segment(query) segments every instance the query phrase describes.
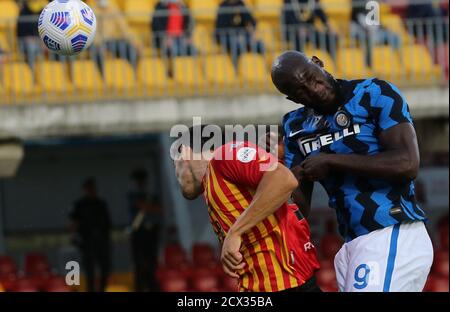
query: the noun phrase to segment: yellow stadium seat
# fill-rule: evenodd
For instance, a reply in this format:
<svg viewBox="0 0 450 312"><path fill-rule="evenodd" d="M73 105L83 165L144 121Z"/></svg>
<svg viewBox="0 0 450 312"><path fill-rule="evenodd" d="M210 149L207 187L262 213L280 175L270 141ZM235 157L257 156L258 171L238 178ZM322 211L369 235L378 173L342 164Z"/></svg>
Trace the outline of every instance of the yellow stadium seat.
<svg viewBox="0 0 450 312"><path fill-rule="evenodd" d="M58 61L43 61L38 63L37 62L35 73L36 81L42 89L42 91L46 93L46 96L52 96L56 94L62 94L73 91L72 85L69 79L66 64Z"/></svg>
<svg viewBox="0 0 450 312"><path fill-rule="evenodd" d="M218 0L190 0L189 2L190 8L195 20L199 21L200 22L211 22L215 20L217 12L217 9L220 1Z"/></svg>
<svg viewBox="0 0 450 312"><path fill-rule="evenodd" d="M307 49L305 52L308 57L316 56L317 57L321 60L323 61L325 70L334 76L337 75L337 72L335 63L329 53L325 51L316 49Z"/></svg>
<svg viewBox="0 0 450 312"><path fill-rule="evenodd" d="M210 55L205 58L205 75L206 79L211 85L216 86L230 86L236 83L237 79L236 73L230 57L222 54L223 55Z"/></svg>
<svg viewBox="0 0 450 312"><path fill-rule="evenodd" d="M283 0L255 0L254 3L254 11L255 17L259 20L269 20L267 19L275 20L279 21L283 4Z"/></svg>
<svg viewBox="0 0 450 312"><path fill-rule="evenodd" d="M167 76L167 71L166 67L164 63L161 59L157 58L147 58L141 60L138 65L137 74L138 81L140 86L144 88L144 93L151 94L162 90L167 89L171 86L171 82Z"/></svg>
<svg viewBox="0 0 450 312"><path fill-rule="evenodd" d="M130 288L124 285L108 285L106 289L106 292L130 292L131 290Z"/></svg>
<svg viewBox="0 0 450 312"><path fill-rule="evenodd" d="M431 56L429 52L425 46L417 44L411 45L403 46L402 56L402 60L409 80L414 83L429 83L441 78L441 68L437 65L434 64Z"/></svg>
<svg viewBox="0 0 450 312"><path fill-rule="evenodd" d="M7 51L9 51L10 50L8 40L7 42L6 35L2 33L0 33L0 50Z"/></svg>
<svg viewBox="0 0 450 312"><path fill-rule="evenodd" d="M13 0L3 0L5 1L0 1L0 29L7 27L6 28L14 27L16 23L16 20L19 14L19 8L17 3Z"/></svg>
<svg viewBox="0 0 450 312"><path fill-rule="evenodd" d="M192 38L195 47L202 52L206 54L208 54L215 53L219 51L219 47L217 45L214 38L213 37L213 30L208 28L203 25L199 25L195 27L194 28Z"/></svg>
<svg viewBox="0 0 450 312"><path fill-rule="evenodd" d="M281 46L280 42L277 38L277 34L275 33L279 31L279 29L274 29L274 27L271 23L265 22L259 22L257 25L256 33L256 37L264 42L265 47L267 51L273 51L280 50Z"/></svg>
<svg viewBox="0 0 450 312"><path fill-rule="evenodd" d="M403 77L404 71L399 55L399 53L388 46L378 46L374 47L372 55L372 69L375 75L380 78L396 83L400 83Z"/></svg>
<svg viewBox="0 0 450 312"><path fill-rule="evenodd" d="M147 26L148 28L150 27L151 13L154 9L156 2L155 0L125 0L124 12L126 15L126 17L131 26L134 26L135 24Z"/></svg>
<svg viewBox="0 0 450 312"><path fill-rule="evenodd" d="M7 63L3 65L3 82L6 93L11 93L11 96L17 97L30 95L34 93L35 89L34 81L32 72L30 67L26 63L22 62L17 62L13 63Z"/></svg>
<svg viewBox="0 0 450 312"><path fill-rule="evenodd" d="M203 88L205 84L205 80L201 65L198 59L193 57L178 57L173 60L173 76L176 88L181 88L183 92L190 94L192 93L196 93L197 90Z"/></svg>
<svg viewBox="0 0 450 312"><path fill-rule="evenodd" d="M134 88L136 80L133 68L130 63L125 60L119 59L110 59L105 61L104 68L104 80L107 88L116 93L130 92Z"/></svg>
<svg viewBox="0 0 450 312"><path fill-rule="evenodd" d="M330 19L336 19L345 21L350 22L350 18L352 7L352 5L351 0L321 0L320 2L323 8L327 15Z"/></svg>
<svg viewBox="0 0 450 312"><path fill-rule="evenodd" d="M399 35L402 40L402 44L411 44L414 42L414 38L410 35L405 27L401 18L401 17L395 14L389 14L391 13L387 14L382 14L381 17L381 24L387 29Z"/></svg>
<svg viewBox="0 0 450 312"><path fill-rule="evenodd" d="M260 88L267 84L270 76L266 68L264 58L263 56L256 54L247 53L240 56L238 66L238 72L244 86L245 87L255 88L256 87Z"/></svg>
<svg viewBox="0 0 450 312"><path fill-rule="evenodd" d="M103 81L99 70L97 66L93 61L89 60L75 60L72 65L72 78L73 84L75 89L86 92L92 92L101 90L103 87Z"/></svg>
<svg viewBox="0 0 450 312"><path fill-rule="evenodd" d="M371 75L371 71L367 66L365 60L365 56L364 52L360 49L356 48L343 48L338 50L337 57L337 62L339 75L345 78L350 79L354 79L363 78Z"/></svg>

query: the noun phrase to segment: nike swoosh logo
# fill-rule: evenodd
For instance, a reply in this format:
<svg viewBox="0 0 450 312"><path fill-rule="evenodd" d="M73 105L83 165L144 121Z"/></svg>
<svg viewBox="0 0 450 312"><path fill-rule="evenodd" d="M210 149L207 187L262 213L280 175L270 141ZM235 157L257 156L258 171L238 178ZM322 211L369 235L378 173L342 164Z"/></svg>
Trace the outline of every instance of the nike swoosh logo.
<svg viewBox="0 0 450 312"><path fill-rule="evenodd" d="M293 132L291 131L289 135L289 137L292 137L298 134L304 130L299 130L295 132Z"/></svg>

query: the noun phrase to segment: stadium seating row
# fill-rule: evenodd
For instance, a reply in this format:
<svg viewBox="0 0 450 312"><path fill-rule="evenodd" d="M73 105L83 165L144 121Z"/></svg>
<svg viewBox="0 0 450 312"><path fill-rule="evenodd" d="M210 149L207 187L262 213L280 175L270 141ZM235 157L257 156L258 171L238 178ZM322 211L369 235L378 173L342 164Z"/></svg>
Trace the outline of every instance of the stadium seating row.
<svg viewBox="0 0 450 312"><path fill-rule="evenodd" d="M70 291L70 287L66 284L65 279L53 273L49 263L46 257L39 253L31 253L25 256L24 272L19 272L17 265L11 257L5 256L0 256L0 282L1 288L5 291L30 292L40 291L57 292Z"/></svg>
<svg viewBox="0 0 450 312"><path fill-rule="evenodd" d="M270 82L270 63L282 51L269 53L265 56L249 53L241 56L236 71L228 55L220 54L201 57L179 57L171 61L160 58L143 58L139 63L136 70L126 61L119 59L107 59L104 66L103 76L93 60L77 60L68 64L56 61L43 61L38 63L34 74L26 63L22 62L5 63L0 72L0 95L2 91L8 102L19 102L34 99L37 94L48 100L59 99L62 94L70 94L72 100L96 100L110 96L135 97L139 96L186 95L220 94L231 89L235 92L240 89L248 93L256 90L275 91ZM441 81L442 69L433 63L432 57L423 45L411 45L403 47L402 58L398 52L386 46L376 47L373 52L373 65L371 69L364 63L364 53L359 49L343 49L338 52L336 63L326 52L319 50L306 51L311 55L316 55L325 62L327 70L338 77L355 78L375 76L389 80L400 85L417 83L422 85ZM169 70L174 74L171 78L168 74Z"/></svg>

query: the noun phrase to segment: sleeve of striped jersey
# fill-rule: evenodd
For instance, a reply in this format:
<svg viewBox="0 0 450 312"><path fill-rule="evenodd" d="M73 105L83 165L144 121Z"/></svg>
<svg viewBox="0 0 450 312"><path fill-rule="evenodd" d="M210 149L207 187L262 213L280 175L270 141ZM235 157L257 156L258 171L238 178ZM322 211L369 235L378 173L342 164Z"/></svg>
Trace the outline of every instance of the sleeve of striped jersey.
<svg viewBox="0 0 450 312"><path fill-rule="evenodd" d="M277 161L273 155L257 147L242 147L235 150L233 160L221 161L220 169L223 176L233 183L247 186L253 188L257 187L264 174L271 164ZM240 149L246 149L251 148L256 149L256 155L249 161L245 161L239 160L238 154Z"/></svg>
<svg viewBox="0 0 450 312"><path fill-rule="evenodd" d="M292 168L301 163L304 159L304 158L300 152L297 143L289 139L290 128L289 127L288 121L290 114L286 114L283 119L282 124L284 131L285 135L283 140L285 149L284 150L285 155L284 159L284 163L288 168Z"/></svg>
<svg viewBox="0 0 450 312"><path fill-rule="evenodd" d="M379 89L378 95L372 105L372 111L374 114L375 119L379 127L384 130L388 129L398 124L406 122L412 123L412 117L411 117L408 104L399 90L393 85L387 82L379 80L375 82Z"/></svg>

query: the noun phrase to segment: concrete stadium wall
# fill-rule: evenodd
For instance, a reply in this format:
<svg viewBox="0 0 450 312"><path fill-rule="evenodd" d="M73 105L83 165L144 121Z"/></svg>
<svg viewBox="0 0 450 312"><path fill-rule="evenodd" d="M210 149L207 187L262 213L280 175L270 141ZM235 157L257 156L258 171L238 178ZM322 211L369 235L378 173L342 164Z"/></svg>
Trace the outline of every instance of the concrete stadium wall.
<svg viewBox="0 0 450 312"><path fill-rule="evenodd" d="M26 106L0 106L0 137L10 135L26 139L33 139L56 136L95 135L106 135L144 133L169 130L172 125L179 123L192 124L192 116L201 116L204 122L220 124L231 123L239 123L243 124L254 123L278 123L284 113L294 109L299 106L286 100L281 95L256 95L254 96L234 96L190 98L172 98L149 101L127 102L92 103L62 106L55 105L41 106L34 105ZM444 88L437 87L418 89L409 89L403 90L405 96L409 103L413 115L416 119L428 117L449 117L449 91L448 86Z"/></svg>

